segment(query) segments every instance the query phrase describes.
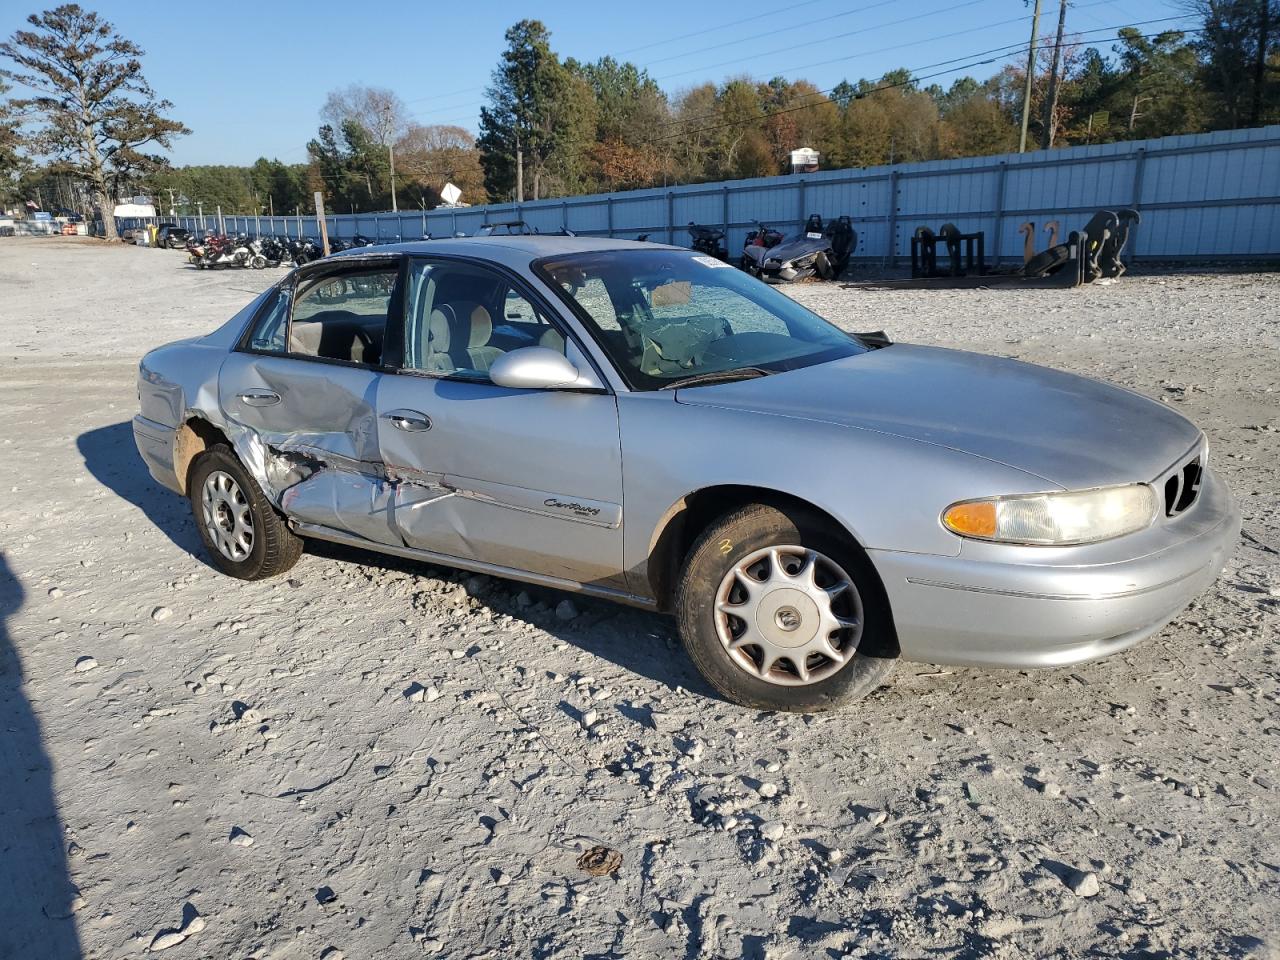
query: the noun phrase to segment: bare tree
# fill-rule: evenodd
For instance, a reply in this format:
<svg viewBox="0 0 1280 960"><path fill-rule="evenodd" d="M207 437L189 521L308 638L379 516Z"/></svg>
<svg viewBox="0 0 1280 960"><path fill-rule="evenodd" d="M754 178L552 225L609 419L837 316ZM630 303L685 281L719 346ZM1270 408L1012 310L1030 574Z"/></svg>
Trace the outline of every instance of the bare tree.
<svg viewBox="0 0 1280 960"><path fill-rule="evenodd" d="M116 237L110 184L113 179L133 177L166 164L164 158L141 151L149 145L168 148L173 137L190 132L183 124L161 115L173 106L168 100L158 100L141 73L142 48L116 33L112 25L76 4L67 4L27 17L32 30L19 30L0 46L0 55L12 61L19 69L0 71L35 95L13 101L15 108L40 113L45 125L32 136L33 149L87 180L102 217L107 238Z"/></svg>
<svg viewBox="0 0 1280 960"><path fill-rule="evenodd" d="M406 133L410 123L408 110L401 98L391 90L360 85L351 86L329 92L320 112L321 121L337 130L341 128L344 121L353 121L359 124L379 146L385 147L396 142Z"/></svg>

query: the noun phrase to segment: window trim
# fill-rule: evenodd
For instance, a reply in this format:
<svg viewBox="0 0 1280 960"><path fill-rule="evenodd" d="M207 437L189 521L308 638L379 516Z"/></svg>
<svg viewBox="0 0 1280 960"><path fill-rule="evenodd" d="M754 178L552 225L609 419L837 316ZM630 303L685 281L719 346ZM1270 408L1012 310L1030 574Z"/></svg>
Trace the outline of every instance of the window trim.
<svg viewBox="0 0 1280 960"><path fill-rule="evenodd" d="M401 278L401 320L398 342L399 349L398 366L386 370L390 373L407 375L426 379L486 385L506 389L486 378L484 380L405 367L403 350L410 318L407 291L409 272L416 262L449 263L477 268L498 275L508 286L508 291L515 290L568 341L572 341L580 354L591 367L602 387L557 387L554 392L596 394L614 394L609 378L604 375L597 360L584 345L579 334L567 325L564 318L546 297L531 286L519 272L501 263L472 256L430 252L410 252L406 256Z"/></svg>
<svg viewBox="0 0 1280 960"><path fill-rule="evenodd" d="M250 319L236 347L236 351L261 356L333 365L347 368L386 372L386 348L389 333L395 326L394 317L403 314L403 282L405 278L406 256L400 253L385 254L365 254L324 259L299 267L277 284L277 290L289 285L291 298L285 332L285 349L281 351L256 349L248 344L257 323L273 299L268 297ZM297 304L296 295L299 283L314 277L376 268L381 265L395 266L396 279L388 304L383 333L383 355L381 361L376 364L296 353L288 349L292 334L293 314Z"/></svg>

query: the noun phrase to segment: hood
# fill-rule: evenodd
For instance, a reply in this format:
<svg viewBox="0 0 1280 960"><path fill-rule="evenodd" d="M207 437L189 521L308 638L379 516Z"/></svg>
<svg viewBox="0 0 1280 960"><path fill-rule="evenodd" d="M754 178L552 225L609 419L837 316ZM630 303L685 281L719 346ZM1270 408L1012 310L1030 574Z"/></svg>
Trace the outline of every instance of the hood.
<svg viewBox="0 0 1280 960"><path fill-rule="evenodd" d="M827 422L936 444L1005 464L1070 489L1152 480L1193 447L1202 435L1196 426L1166 406L1119 387L1018 361L939 348L897 344L848 358L757 379L678 390L676 401Z"/></svg>

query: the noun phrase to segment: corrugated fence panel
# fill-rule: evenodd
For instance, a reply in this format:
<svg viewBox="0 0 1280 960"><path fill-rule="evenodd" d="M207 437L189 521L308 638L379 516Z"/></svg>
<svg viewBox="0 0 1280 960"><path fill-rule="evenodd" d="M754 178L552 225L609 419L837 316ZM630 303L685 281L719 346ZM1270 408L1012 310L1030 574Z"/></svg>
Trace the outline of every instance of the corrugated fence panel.
<svg viewBox="0 0 1280 960"><path fill-rule="evenodd" d="M788 233L797 230L808 214L851 217L860 238L854 256L865 261L909 256L911 234L922 224L935 230L950 221L965 232L984 231L987 260L1020 261L1024 252L1021 223L1033 221L1035 250L1048 246L1047 223L1059 221L1059 240L1082 227L1095 210L1138 206L1143 218L1130 239L1132 255L1151 258L1280 257L1280 125L1261 128L995 156L648 189L612 194L428 211L331 215L326 219L331 237L349 238L358 233L386 242L415 239L427 232L436 237L476 233L484 223L521 219L545 234L567 227L577 233L631 238L646 232L655 241L689 245L688 222L728 229L728 249L735 258L755 220ZM315 218L223 216L228 232L319 237ZM179 217L190 230L217 229L217 213L205 210L204 217Z"/></svg>

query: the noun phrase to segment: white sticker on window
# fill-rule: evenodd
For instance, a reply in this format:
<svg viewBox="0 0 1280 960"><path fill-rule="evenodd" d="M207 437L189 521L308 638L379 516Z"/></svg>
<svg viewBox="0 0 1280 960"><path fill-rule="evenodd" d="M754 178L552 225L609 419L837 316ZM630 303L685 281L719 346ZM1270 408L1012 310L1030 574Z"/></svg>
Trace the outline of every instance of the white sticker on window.
<svg viewBox="0 0 1280 960"><path fill-rule="evenodd" d="M819 232L806 232L806 238L811 239L822 239L823 235Z"/></svg>
<svg viewBox="0 0 1280 960"><path fill-rule="evenodd" d="M729 267L732 265L709 256L695 256L692 259L710 267Z"/></svg>

